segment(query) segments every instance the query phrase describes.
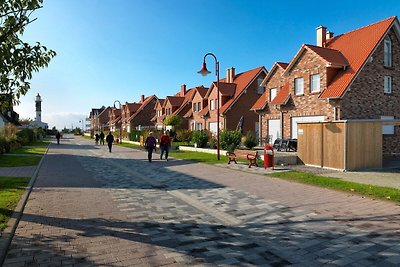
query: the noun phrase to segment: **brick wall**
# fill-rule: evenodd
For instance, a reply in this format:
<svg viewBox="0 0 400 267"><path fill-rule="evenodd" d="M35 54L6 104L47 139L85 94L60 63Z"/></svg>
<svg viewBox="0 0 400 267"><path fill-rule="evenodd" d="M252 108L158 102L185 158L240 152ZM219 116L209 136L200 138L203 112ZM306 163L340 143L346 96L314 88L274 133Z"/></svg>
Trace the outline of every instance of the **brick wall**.
<svg viewBox="0 0 400 267"><path fill-rule="evenodd" d="M350 90L345 93L341 101L341 119L380 119L381 116L393 116L397 119L400 119L400 44L393 30L388 33L392 41L392 68L384 68L384 55L383 42L380 44L372 55L373 60L365 65L363 69L353 83ZM400 126L395 127L395 135L384 135L383 142L383 153L387 154L392 152L396 153L400 153ZM384 94L384 76L392 76L392 94Z"/></svg>
<svg viewBox="0 0 400 267"><path fill-rule="evenodd" d="M143 126L154 126L154 123L150 120L155 116L156 112L155 107L156 102L156 98L154 97L138 114L138 115L134 117L132 122L131 123L131 130L140 125Z"/></svg>

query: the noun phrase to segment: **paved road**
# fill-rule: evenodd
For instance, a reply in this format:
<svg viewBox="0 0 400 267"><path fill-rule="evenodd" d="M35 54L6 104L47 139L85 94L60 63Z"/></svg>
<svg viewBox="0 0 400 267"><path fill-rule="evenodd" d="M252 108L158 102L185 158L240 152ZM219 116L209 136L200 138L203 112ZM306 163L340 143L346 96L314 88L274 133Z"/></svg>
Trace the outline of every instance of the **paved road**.
<svg viewBox="0 0 400 267"><path fill-rule="evenodd" d="M93 146L91 141L80 139L64 139L61 145L52 144L40 170L34 189L30 196L6 259L4 266L197 266L283 266L287 265L314 266L398 266L400 262L400 207L390 202L380 201L262 176L221 167L176 160L147 162L145 152L115 146L113 153L108 153L106 146Z"/></svg>

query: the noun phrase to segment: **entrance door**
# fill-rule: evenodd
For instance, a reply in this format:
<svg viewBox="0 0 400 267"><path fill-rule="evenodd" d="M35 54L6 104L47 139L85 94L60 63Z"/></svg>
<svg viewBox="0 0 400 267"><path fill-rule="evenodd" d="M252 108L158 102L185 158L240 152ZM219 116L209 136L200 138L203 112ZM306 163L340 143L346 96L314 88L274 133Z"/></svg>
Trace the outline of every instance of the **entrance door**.
<svg viewBox="0 0 400 267"><path fill-rule="evenodd" d="M323 122L324 120L324 116L300 116L298 117L292 117L291 120L291 138L293 139L297 139L297 128L298 130L297 123L300 122Z"/></svg>
<svg viewBox="0 0 400 267"><path fill-rule="evenodd" d="M279 119L276 119L272 120L268 120L268 133L269 141L267 141L271 144L275 143L274 142L277 138L281 138L281 123Z"/></svg>
<svg viewBox="0 0 400 267"><path fill-rule="evenodd" d="M209 130L214 134L218 133L217 132L217 122L210 122L209 125Z"/></svg>

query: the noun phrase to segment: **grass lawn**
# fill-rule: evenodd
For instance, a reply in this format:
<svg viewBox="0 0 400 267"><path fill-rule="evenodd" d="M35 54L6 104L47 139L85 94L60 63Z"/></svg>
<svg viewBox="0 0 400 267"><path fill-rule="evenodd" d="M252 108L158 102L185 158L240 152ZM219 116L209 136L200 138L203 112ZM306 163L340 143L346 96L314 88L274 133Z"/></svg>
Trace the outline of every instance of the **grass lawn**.
<svg viewBox="0 0 400 267"><path fill-rule="evenodd" d="M22 147L10 153L13 154L37 154L41 155L45 154L47 148L45 147Z"/></svg>
<svg viewBox="0 0 400 267"><path fill-rule="evenodd" d="M215 154L204 153L200 152L188 151L169 151L169 156L176 158L193 161L205 163L210 164L225 163L229 162L226 156L221 154L220 157L220 161L217 160L217 155Z"/></svg>
<svg viewBox="0 0 400 267"><path fill-rule="evenodd" d="M355 183L342 180L334 178L325 177L307 173L293 171L289 172L285 172L269 174L269 176L275 177L292 181L304 183L337 190L354 193L373 198L385 199L400 202L400 190L394 188L371 185Z"/></svg>
<svg viewBox="0 0 400 267"><path fill-rule="evenodd" d="M29 181L29 178L5 177L0 176L0 231L4 230L7 226L7 222L12 214L22 195Z"/></svg>
<svg viewBox="0 0 400 267"><path fill-rule="evenodd" d="M137 149L144 149L144 147L139 145L128 143L124 143L124 142L121 144L114 144L116 145L124 147L132 148Z"/></svg>
<svg viewBox="0 0 400 267"><path fill-rule="evenodd" d="M16 156L4 155L0 155L0 167L12 167L27 166L31 166L38 165L41 159L41 157L35 156Z"/></svg>
<svg viewBox="0 0 400 267"><path fill-rule="evenodd" d="M46 147L51 143L48 141L41 141L43 142L37 141L39 142L33 142L28 145L29 146L46 146Z"/></svg>

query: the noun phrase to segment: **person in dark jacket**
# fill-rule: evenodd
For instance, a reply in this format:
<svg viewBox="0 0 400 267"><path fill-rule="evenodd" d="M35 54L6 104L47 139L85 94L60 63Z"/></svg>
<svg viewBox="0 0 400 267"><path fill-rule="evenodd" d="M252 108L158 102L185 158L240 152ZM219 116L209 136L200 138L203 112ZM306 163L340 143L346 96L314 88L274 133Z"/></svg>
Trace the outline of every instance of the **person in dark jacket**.
<svg viewBox="0 0 400 267"><path fill-rule="evenodd" d="M60 141L61 135L59 131L58 130L56 134L57 144L60 144Z"/></svg>
<svg viewBox="0 0 400 267"><path fill-rule="evenodd" d="M156 139L154 137L152 132L151 131L145 141L145 147L148 152L148 161L151 162L152 162L152 155L153 151L156 147Z"/></svg>
<svg viewBox="0 0 400 267"><path fill-rule="evenodd" d="M168 162L169 147L170 149L171 143L171 139L169 135L169 130L165 131L163 135L161 136L160 141L160 147L161 149L160 158L162 161L162 157L163 155L165 150L165 158Z"/></svg>
<svg viewBox="0 0 400 267"><path fill-rule="evenodd" d="M112 151L112 146L114 139L114 137L110 131L106 138L106 141L108 145L109 150L110 154Z"/></svg>
<svg viewBox="0 0 400 267"><path fill-rule="evenodd" d="M105 135L103 131L102 130L99 136L100 140L100 144L103 145L104 145L104 141Z"/></svg>
<svg viewBox="0 0 400 267"><path fill-rule="evenodd" d="M96 133L95 136L95 143L97 146L100 138L98 133Z"/></svg>

